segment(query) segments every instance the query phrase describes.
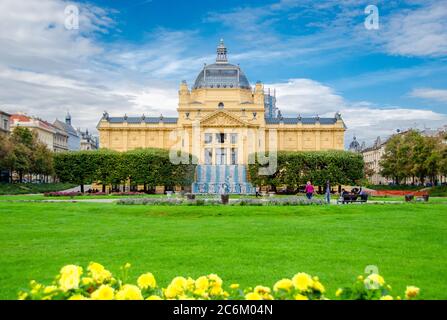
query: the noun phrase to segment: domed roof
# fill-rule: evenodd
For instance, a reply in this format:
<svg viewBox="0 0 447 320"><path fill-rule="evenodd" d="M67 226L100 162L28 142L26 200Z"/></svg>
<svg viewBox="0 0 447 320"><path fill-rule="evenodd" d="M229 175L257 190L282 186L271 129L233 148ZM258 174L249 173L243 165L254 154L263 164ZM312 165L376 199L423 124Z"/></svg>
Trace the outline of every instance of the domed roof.
<svg viewBox="0 0 447 320"><path fill-rule="evenodd" d="M222 39L217 49L217 54L216 63L209 65L205 65L197 77L194 84L194 89L203 88L236 88L251 89L249 82L246 76L239 66L228 63L227 56L227 50Z"/></svg>
<svg viewBox="0 0 447 320"><path fill-rule="evenodd" d="M361 151L361 147L359 142L357 140L356 136L354 136L352 141L349 146L349 150L354 151Z"/></svg>

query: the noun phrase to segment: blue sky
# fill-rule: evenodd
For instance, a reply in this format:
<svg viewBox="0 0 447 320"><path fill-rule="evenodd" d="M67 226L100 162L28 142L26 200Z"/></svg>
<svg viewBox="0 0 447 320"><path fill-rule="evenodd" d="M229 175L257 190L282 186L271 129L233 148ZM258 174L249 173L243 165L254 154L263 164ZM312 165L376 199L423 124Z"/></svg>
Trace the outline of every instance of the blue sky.
<svg viewBox="0 0 447 320"><path fill-rule="evenodd" d="M204 62L211 63L215 55L215 48L220 38L224 38L229 51L230 62L239 63L252 83L260 80L278 92L278 104L285 115L331 115L340 110L348 126L347 141L355 134L369 145L377 135L387 136L397 129L433 127L447 125L447 1L332 1L289 0L275 1L218 1L100 0L92 1L32 0L3 0L0 8L0 46L6 49L0 54L0 83L6 90L0 93L0 107L10 112L23 111L51 120L63 117L67 109L73 114L74 124L93 130L104 109L113 114L176 114L178 85L184 78L191 85ZM80 10L79 30L65 30L64 25L64 7L74 3ZM367 5L376 5L379 11L379 30L367 30L364 25Z"/></svg>

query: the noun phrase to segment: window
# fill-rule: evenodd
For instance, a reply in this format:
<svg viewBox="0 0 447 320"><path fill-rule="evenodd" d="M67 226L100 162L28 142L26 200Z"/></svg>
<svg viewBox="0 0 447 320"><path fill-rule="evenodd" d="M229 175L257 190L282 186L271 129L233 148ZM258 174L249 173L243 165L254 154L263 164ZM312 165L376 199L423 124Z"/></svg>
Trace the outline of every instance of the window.
<svg viewBox="0 0 447 320"><path fill-rule="evenodd" d="M210 133L205 133L205 144L209 144L212 143L212 134Z"/></svg>
<svg viewBox="0 0 447 320"><path fill-rule="evenodd" d="M224 148L217 148L216 151L216 164L219 165L225 165L226 163L226 149Z"/></svg>
<svg viewBox="0 0 447 320"><path fill-rule="evenodd" d="M231 144L236 144L237 142L238 134L236 133L232 133L230 137L231 141Z"/></svg>
<svg viewBox="0 0 447 320"><path fill-rule="evenodd" d="M237 160L237 148L231 148L231 165L236 165L238 161Z"/></svg>
<svg viewBox="0 0 447 320"><path fill-rule="evenodd" d="M213 153L211 148L206 148L205 151L205 164L207 165L211 165L212 163L212 157Z"/></svg>
<svg viewBox="0 0 447 320"><path fill-rule="evenodd" d="M216 139L218 143L224 143L226 139L226 134L222 133L217 133L216 135Z"/></svg>
<svg viewBox="0 0 447 320"><path fill-rule="evenodd" d="M222 102L221 101L218 105L219 110L220 109L223 109L224 107L224 103Z"/></svg>
<svg viewBox="0 0 447 320"><path fill-rule="evenodd" d="M3 122L3 127L6 131L8 128L8 120L4 119Z"/></svg>

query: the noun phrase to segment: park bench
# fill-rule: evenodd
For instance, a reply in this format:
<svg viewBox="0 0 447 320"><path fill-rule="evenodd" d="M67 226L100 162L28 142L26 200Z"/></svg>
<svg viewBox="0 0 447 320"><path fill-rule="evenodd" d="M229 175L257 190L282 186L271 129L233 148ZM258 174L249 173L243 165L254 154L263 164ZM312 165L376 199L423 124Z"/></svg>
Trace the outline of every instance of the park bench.
<svg viewBox="0 0 447 320"><path fill-rule="evenodd" d="M366 194L361 195L353 193L349 193L342 196L337 200L337 204L342 203L342 204L357 203L367 203L368 197L368 195Z"/></svg>

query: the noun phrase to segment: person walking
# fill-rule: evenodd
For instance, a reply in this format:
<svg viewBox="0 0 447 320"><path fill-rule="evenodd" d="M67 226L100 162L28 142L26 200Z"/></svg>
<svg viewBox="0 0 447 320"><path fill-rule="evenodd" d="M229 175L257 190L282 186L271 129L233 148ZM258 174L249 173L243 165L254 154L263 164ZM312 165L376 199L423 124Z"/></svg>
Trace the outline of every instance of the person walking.
<svg viewBox="0 0 447 320"><path fill-rule="evenodd" d="M326 187L325 198L328 204L330 204L331 196L331 187L330 182L331 181L327 180Z"/></svg>
<svg viewBox="0 0 447 320"><path fill-rule="evenodd" d="M313 196L315 190L313 185L312 185L310 181L308 181L306 186L305 188L305 192L308 199L311 200Z"/></svg>

